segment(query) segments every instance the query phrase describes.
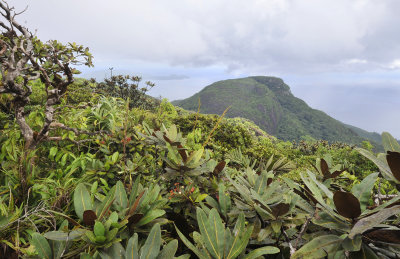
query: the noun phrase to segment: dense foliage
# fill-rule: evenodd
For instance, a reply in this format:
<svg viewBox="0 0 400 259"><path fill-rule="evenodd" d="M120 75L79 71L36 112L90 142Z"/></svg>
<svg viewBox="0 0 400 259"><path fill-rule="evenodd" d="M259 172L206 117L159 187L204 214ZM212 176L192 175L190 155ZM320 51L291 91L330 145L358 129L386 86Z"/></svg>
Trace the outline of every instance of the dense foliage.
<svg viewBox="0 0 400 259"><path fill-rule="evenodd" d="M25 82L23 74L0 86L0 147L0 258L9 258L190 258L398 258L400 239L400 197L398 193L400 178L400 144L386 132L382 136L386 154L374 154L370 143L364 141L362 149L344 144L310 140L297 143L285 142L271 136L247 119L227 119L220 116L195 113L175 107L166 100L147 106L153 101L135 88L127 95L117 96L109 80L100 84L92 80L69 80L64 92L56 97L56 102L48 103L63 78L57 78L57 68L51 79L39 76ZM16 97L8 91L14 85L25 87L23 113L19 114L21 106L12 106ZM38 133L48 124L46 134L32 145L28 145L24 127ZM69 53L75 48L72 43L71 48L58 44L59 49ZM47 67L38 67L36 73L45 73ZM11 68L2 66L5 75ZM114 86L121 91L121 83ZM57 55L52 64L57 64ZM52 117L47 116L50 109Z"/></svg>
<svg viewBox="0 0 400 259"><path fill-rule="evenodd" d="M292 141L292 140L299 141L303 139L312 138L317 140L322 139L332 142L339 141L354 144L358 144L365 140L372 142L382 150L380 143L380 136L376 133L370 133L352 126L346 125L330 117L326 114L318 110L310 108L304 101L293 96L288 85L285 84L281 79L273 77L256 76L252 77L221 81L211 84L198 93L186 99L174 102L176 105L189 110L197 111L200 98L201 103L200 112L210 114L221 114L227 106L232 106L226 115L229 117L241 117L249 119L253 121L264 130L280 139Z"/></svg>

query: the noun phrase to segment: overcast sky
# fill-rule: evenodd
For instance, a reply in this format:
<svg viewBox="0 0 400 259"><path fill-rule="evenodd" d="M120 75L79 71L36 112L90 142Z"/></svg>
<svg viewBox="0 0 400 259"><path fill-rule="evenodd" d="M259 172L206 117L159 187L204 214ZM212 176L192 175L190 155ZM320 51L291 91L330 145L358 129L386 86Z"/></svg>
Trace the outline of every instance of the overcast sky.
<svg viewBox="0 0 400 259"><path fill-rule="evenodd" d="M189 97L207 85L218 80L254 75L280 76L291 88L294 95L306 101L311 107L320 109L337 119L370 131L388 131L400 139L400 14L400 1L396 0L247 0L89 0L9 0L20 11L28 5L28 9L20 18L31 29L37 29L37 34L42 40L55 39L65 42L76 42L89 47L94 57L95 69L81 68L85 76L103 78L109 74L108 68L114 67L114 73L128 73L141 76L158 84L151 93L156 96L161 95L171 100Z"/></svg>

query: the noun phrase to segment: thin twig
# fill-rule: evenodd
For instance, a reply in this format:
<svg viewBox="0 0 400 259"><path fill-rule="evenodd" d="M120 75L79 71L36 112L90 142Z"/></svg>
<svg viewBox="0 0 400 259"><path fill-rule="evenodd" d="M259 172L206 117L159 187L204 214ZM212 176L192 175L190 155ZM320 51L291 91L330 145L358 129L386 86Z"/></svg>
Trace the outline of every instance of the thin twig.
<svg viewBox="0 0 400 259"><path fill-rule="evenodd" d="M317 213L317 207L314 212L310 215L310 218L309 216L304 224L303 224L296 241L294 248L296 250L301 239L303 234L304 234L308 227L308 226L313 218L314 218Z"/></svg>
<svg viewBox="0 0 400 259"><path fill-rule="evenodd" d="M289 238L282 225L281 229L281 233L282 232L285 238L286 242L287 242L290 249L290 255L293 255L295 253L296 249L293 247Z"/></svg>

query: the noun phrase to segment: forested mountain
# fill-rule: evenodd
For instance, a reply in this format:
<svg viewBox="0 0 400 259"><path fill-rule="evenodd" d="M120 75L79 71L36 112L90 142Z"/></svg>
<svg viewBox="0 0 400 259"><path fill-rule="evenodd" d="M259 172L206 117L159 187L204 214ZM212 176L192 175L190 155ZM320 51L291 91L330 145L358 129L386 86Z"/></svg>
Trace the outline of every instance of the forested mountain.
<svg viewBox="0 0 400 259"><path fill-rule="evenodd" d="M198 109L199 97L201 103L200 112L208 114L222 114L225 109L229 106L231 107L225 116L232 117L243 117L252 120L261 128L270 134L284 140L297 140L314 138L315 139L322 139L330 141L338 141L355 144L367 139L379 143L379 138L375 138L375 134L364 131L360 134L361 130L355 130L355 127L346 125L323 112L310 107L302 100L296 97L292 94L288 85L286 85L282 79L274 77L258 76L244 78L227 80L213 83L191 97L186 99L173 102L176 105L186 109L195 111Z"/></svg>

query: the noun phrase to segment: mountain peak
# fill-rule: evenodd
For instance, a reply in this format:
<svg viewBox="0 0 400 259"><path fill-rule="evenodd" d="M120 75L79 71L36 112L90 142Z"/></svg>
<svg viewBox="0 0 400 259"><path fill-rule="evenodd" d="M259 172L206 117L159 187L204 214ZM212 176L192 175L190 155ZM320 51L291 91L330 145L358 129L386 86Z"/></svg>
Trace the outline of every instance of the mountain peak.
<svg viewBox="0 0 400 259"><path fill-rule="evenodd" d="M242 117L251 120L266 132L283 140L297 141L311 137L315 139L324 139L332 142L339 141L351 144L358 144L365 139L344 124L332 118L323 112L311 108L302 100L296 97L291 93L290 88L282 79L276 77L264 76L252 76L250 77L225 80L214 83L206 87L198 93L186 99L173 102L176 105L189 110L197 111L199 97L201 102L200 112L210 114L222 114L227 107L232 106L226 115L228 117Z"/></svg>

